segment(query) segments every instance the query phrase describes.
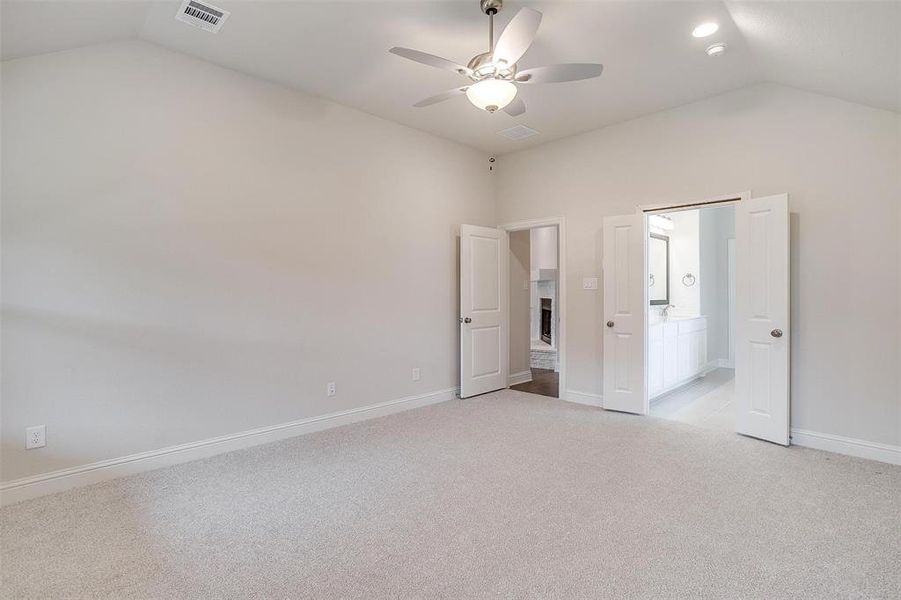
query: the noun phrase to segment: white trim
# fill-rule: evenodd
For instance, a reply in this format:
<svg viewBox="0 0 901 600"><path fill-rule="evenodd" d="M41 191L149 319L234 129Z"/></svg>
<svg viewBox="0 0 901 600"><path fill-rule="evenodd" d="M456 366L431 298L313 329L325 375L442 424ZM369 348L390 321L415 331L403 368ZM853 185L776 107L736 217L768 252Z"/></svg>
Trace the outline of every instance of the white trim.
<svg viewBox="0 0 901 600"><path fill-rule="evenodd" d="M454 399L459 388L451 388L419 395L406 397L366 406L255 429L102 461L15 480L0 484L0 505L7 505L20 501L137 473L208 457L215 455L366 420Z"/></svg>
<svg viewBox="0 0 901 600"><path fill-rule="evenodd" d="M705 375L714 370L718 368L734 368L731 364L728 358L717 358L709 361L702 370L702 373Z"/></svg>
<svg viewBox="0 0 901 600"><path fill-rule="evenodd" d="M901 465L901 446L896 446L800 429L791 428L791 443L794 445L826 451L898 465Z"/></svg>
<svg viewBox="0 0 901 600"><path fill-rule="evenodd" d="M601 394L592 393L573 390L566 390L565 394L562 397L563 400L570 402L597 407L603 408L603 398Z"/></svg>
<svg viewBox="0 0 901 600"><path fill-rule="evenodd" d="M555 345L557 349L557 364L555 369L559 374L559 390L565 390L566 376L566 339L567 290L566 247L566 236L565 217L559 216L509 222L498 227L508 232L514 231L527 230L538 227L556 225L558 229L557 284L558 313L557 334L557 340ZM508 310L508 317L507 330L509 335L510 327Z"/></svg>
<svg viewBox="0 0 901 600"><path fill-rule="evenodd" d="M514 385L531 382L532 380L532 373L530 368L529 370L523 371L509 375L508 380L508 385Z"/></svg>

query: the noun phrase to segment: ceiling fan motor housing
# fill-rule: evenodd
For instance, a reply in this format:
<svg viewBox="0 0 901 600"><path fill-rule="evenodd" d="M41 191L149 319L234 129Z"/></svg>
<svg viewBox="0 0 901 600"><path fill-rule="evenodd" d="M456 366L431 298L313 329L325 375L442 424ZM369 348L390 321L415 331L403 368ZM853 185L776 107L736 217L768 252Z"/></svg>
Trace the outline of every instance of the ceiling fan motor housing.
<svg viewBox="0 0 901 600"><path fill-rule="evenodd" d="M502 64L500 65L495 62L491 52L486 52L475 56L469 62L467 66L472 72L472 79L479 80L490 77L500 79L511 80L515 77L516 71L516 65L507 66Z"/></svg>
<svg viewBox="0 0 901 600"><path fill-rule="evenodd" d="M487 15L493 15L500 11L503 6L503 0L480 0L480 7L483 13Z"/></svg>

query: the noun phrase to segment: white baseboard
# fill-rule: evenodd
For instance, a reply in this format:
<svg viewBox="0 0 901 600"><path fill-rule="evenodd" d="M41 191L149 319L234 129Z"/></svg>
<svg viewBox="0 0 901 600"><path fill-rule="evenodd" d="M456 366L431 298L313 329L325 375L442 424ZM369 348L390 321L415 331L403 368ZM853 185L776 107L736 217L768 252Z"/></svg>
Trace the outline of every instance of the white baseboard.
<svg viewBox="0 0 901 600"><path fill-rule="evenodd" d="M719 358L709 361L701 370L701 374L706 375L710 373L710 372L719 368L733 368L729 363L728 359Z"/></svg>
<svg viewBox="0 0 901 600"><path fill-rule="evenodd" d="M562 399L571 402L603 408L603 399L601 395L597 394L572 390L566 390L565 394L562 395Z"/></svg>
<svg viewBox="0 0 901 600"><path fill-rule="evenodd" d="M222 436L79 466L10 481L0 484L0 505L7 505L20 501L124 476L200 459L215 455L340 426L454 399L459 388L452 388L328 414Z"/></svg>
<svg viewBox="0 0 901 600"><path fill-rule="evenodd" d="M515 373L508 376L508 385L515 385L532 381L532 375L531 370L528 370L516 373Z"/></svg>
<svg viewBox="0 0 901 600"><path fill-rule="evenodd" d="M898 465L901 465L901 446L895 446L851 438L792 428L791 433L791 444L821 450Z"/></svg>

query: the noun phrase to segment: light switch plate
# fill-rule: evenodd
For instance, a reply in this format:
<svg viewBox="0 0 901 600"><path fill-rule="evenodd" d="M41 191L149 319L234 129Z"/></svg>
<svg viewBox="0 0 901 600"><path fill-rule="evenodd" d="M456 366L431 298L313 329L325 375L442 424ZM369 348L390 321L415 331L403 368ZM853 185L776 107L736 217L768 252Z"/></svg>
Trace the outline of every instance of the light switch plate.
<svg viewBox="0 0 901 600"><path fill-rule="evenodd" d="M587 277L583 279L583 290L598 290L598 277Z"/></svg>

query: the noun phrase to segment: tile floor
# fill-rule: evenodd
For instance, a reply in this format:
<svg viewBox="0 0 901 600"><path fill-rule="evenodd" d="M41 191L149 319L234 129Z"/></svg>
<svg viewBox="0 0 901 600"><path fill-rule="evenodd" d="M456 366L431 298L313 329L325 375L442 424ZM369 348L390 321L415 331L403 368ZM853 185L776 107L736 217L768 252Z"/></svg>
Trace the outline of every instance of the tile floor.
<svg viewBox="0 0 901 600"><path fill-rule="evenodd" d="M719 368L712 371L705 376L651 400L650 414L657 417L682 422L700 427L722 431L735 431L734 396L734 369Z"/></svg>

